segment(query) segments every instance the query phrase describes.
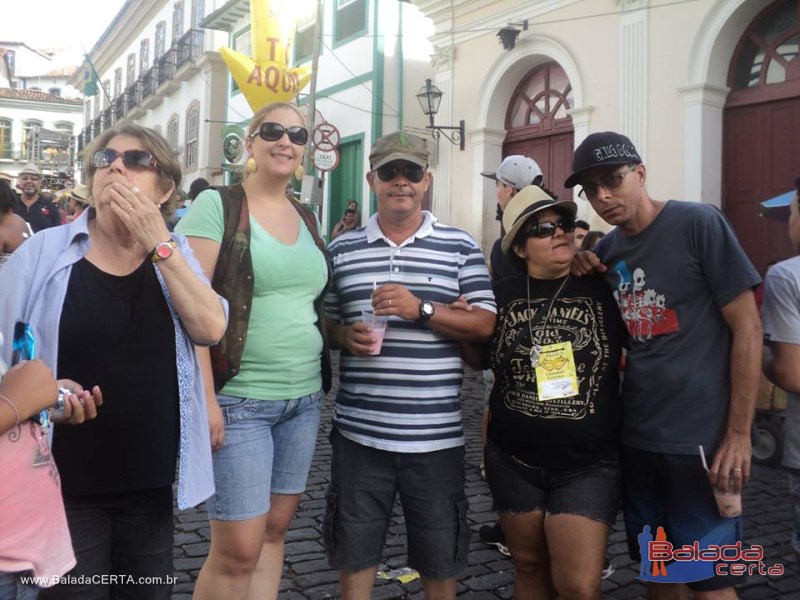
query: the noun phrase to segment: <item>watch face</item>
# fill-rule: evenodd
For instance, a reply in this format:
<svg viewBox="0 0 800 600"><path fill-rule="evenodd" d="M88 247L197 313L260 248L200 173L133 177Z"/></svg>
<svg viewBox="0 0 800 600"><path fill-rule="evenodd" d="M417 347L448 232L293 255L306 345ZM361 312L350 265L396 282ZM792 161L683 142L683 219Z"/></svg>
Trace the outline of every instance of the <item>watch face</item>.
<svg viewBox="0 0 800 600"><path fill-rule="evenodd" d="M173 253L173 249L171 245L167 242L159 243L156 249L156 253L160 259L166 259L170 257Z"/></svg>
<svg viewBox="0 0 800 600"><path fill-rule="evenodd" d="M423 314L427 316L432 316L434 313L434 307L432 303L430 302L424 302L421 307L422 309Z"/></svg>

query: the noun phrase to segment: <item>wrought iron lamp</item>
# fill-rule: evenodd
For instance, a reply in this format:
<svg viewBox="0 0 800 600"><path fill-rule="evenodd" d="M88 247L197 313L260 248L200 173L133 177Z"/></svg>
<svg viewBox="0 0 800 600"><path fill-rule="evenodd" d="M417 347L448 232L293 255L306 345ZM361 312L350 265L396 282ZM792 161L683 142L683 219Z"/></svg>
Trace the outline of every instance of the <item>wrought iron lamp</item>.
<svg viewBox="0 0 800 600"><path fill-rule="evenodd" d="M459 126L439 126L434 124L434 117L438 112L443 93L437 86L433 85L431 79L426 79L425 84L416 96L421 106L423 113L429 117L430 123L426 128L431 130L432 137L438 140L443 134L452 144L459 144L461 152L465 149L465 121L460 119Z"/></svg>
<svg viewBox="0 0 800 600"><path fill-rule="evenodd" d="M510 51L515 47L517 39L521 31L528 31L528 21L527 19L519 23L511 23L506 27L498 31L497 35L504 50ZM522 29L517 29L517 27L522 27Z"/></svg>

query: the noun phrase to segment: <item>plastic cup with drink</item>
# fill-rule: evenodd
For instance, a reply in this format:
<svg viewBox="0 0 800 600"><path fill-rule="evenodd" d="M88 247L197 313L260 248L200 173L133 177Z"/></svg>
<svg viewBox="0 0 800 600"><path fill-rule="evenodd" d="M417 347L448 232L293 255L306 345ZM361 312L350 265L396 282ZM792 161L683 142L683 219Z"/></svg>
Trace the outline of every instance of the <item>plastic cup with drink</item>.
<svg viewBox="0 0 800 600"><path fill-rule="evenodd" d="M730 518L739 516L742 512L742 504L741 493L734 492L730 488L730 482L725 480L725 492L716 486L712 488L720 515L725 518ZM699 450L702 463L705 470L709 471L703 447L701 444Z"/></svg>
<svg viewBox="0 0 800 600"><path fill-rule="evenodd" d="M371 334L375 341L371 345L369 355L379 355L380 353L388 321L388 317L375 315L373 309L366 309L362 311L361 321L368 324L372 329Z"/></svg>

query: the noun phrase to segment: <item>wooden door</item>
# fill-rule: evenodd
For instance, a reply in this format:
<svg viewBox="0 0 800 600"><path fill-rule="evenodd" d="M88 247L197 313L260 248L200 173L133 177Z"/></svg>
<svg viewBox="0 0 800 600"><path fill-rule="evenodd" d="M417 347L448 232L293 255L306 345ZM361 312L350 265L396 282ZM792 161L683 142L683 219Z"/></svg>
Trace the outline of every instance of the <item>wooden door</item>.
<svg viewBox="0 0 800 600"><path fill-rule="evenodd" d="M722 207L732 224L743 247L761 273L769 262L789 258L795 254L789 240L787 223L762 217L760 213L760 202L789 190L800 173L800 137L796 134L800 129L800 98L726 109L724 121L724 162L723 167L724 189Z"/></svg>
<svg viewBox="0 0 800 600"><path fill-rule="evenodd" d="M800 173L800 137L797 133L800 129L800 56L797 51L800 34L800 0L777 0L770 3L753 20L741 38L731 60L728 83L732 90L727 99L723 122L723 183L722 206L751 260L762 273L769 262L790 257L796 253L789 242L787 223L760 217L760 202L790 190Z"/></svg>

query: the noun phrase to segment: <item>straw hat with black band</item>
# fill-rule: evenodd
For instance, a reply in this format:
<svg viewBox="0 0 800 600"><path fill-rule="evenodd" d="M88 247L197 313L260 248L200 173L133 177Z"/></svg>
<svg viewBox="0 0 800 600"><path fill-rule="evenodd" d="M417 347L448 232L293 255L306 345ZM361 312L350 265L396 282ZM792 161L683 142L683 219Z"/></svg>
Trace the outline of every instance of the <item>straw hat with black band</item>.
<svg viewBox="0 0 800 600"><path fill-rule="evenodd" d="M502 251L506 253L511 252L514 239L521 228L533 215L549 208L556 210L567 216L575 217L577 210L577 205L572 200L559 201L555 200L537 185L526 186L510 200L503 214L503 226L506 231L501 244Z"/></svg>

